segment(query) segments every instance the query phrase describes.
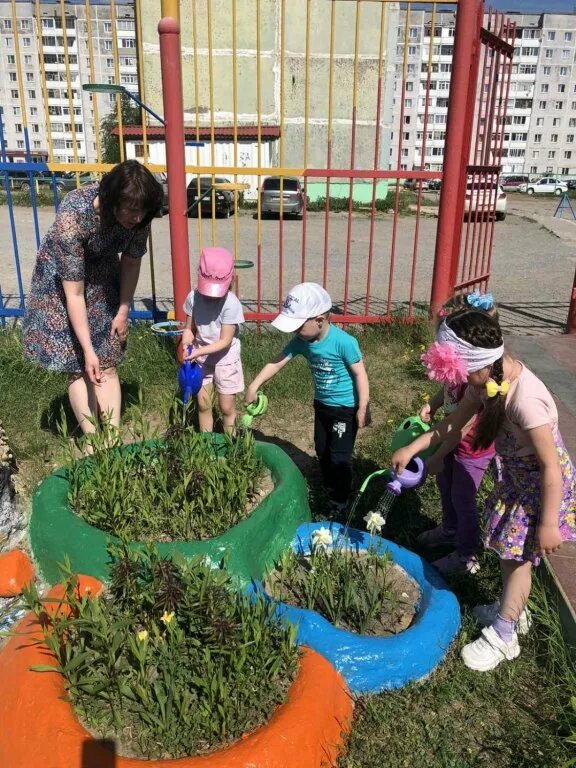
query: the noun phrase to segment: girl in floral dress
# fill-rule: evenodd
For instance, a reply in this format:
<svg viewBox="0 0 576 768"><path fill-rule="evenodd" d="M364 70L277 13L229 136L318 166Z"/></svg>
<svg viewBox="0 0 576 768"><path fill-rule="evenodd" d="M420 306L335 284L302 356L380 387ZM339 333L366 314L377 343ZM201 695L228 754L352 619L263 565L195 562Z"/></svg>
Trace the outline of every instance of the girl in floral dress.
<svg viewBox="0 0 576 768"><path fill-rule="evenodd" d="M501 460L501 477L486 502L488 522L484 544L500 556L503 590L499 603L474 608L474 615L484 627L479 638L462 649L462 658L468 667L480 671L493 670L501 661L515 659L520 653L517 630L527 630L524 609L530 593L532 567L539 564L541 556L556 551L564 540L576 540L576 472L564 445L558 427L558 414L553 398L542 382L519 361L505 353L499 324L484 312L465 310L448 317L440 327L437 340L425 357L430 376L437 378L439 370L453 377L458 372L467 378L468 387L463 399L450 415L407 447L396 452L392 459L393 469L401 472L411 458L432 445L442 444L430 460L430 471L434 473L441 468L443 457L449 453L461 438L462 431L473 416L479 413L475 435L475 445L480 448L494 441Z"/></svg>
<svg viewBox="0 0 576 768"><path fill-rule="evenodd" d="M162 209L163 195L162 188L149 171L133 159L118 165L98 183L90 184L69 193L61 203L55 220L42 241L36 260L23 328L24 352L26 357L46 369L68 373L68 394L73 411L83 432L92 432L99 413L106 414L112 425L119 426L121 399L120 384L116 369L123 356L128 330L128 314L138 279L141 259L145 252L151 221Z"/></svg>

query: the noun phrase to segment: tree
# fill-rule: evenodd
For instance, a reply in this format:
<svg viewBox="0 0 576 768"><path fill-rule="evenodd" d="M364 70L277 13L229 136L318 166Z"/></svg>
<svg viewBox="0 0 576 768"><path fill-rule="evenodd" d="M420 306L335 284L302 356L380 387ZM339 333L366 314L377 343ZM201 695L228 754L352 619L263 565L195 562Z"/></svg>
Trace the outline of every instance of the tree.
<svg viewBox="0 0 576 768"><path fill-rule="evenodd" d="M118 125L117 109L114 109L100 121L101 144L102 150L102 161L105 163L110 163L114 164L120 162L120 151L119 136L112 132ZM121 111L123 126L130 125L141 125L141 114L140 107L134 102L130 98L126 93L121 93Z"/></svg>

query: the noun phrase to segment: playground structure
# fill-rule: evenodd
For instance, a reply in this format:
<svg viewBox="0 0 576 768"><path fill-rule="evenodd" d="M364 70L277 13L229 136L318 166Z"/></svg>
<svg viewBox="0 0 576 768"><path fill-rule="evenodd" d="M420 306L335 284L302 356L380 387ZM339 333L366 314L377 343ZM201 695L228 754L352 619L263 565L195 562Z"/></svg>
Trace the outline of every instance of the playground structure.
<svg viewBox="0 0 576 768"><path fill-rule="evenodd" d="M391 126L382 120L387 91L386 68L391 58L389 30L394 4L385 0L377 3L305 0L298 4L305 21L305 48L302 53L303 74L302 163L284 166L288 77L284 62L291 9L284 1L279 5L279 86L274 129L262 112L263 13L260 0L249 4L255 23L256 76L255 83L257 156L261 157L266 135L276 135L279 166L240 165L241 139L245 132L237 107L239 76L236 64L238 16L237 0L231 0L232 67L229 75L235 107L228 125L221 128L214 103L214 72L206 85L195 79L194 88L205 85L212 108L195 126L185 128L182 94L182 46L191 42L181 38L179 1L164 1L158 29L164 117L146 107L146 88L142 65L139 70L138 100L142 107L140 131L143 144L143 160L153 172L167 172L174 304L177 318L190 283L190 262L206 236L199 211L196 243L189 243L186 196L186 177L212 176L214 196L220 174L227 174L237 207L244 176L258 179L256 222L246 217L234 217L232 237L234 255L252 261L256 268L236 277L235 287L245 301L249 320L266 321L273 316L291 280L318 280L330 290L341 323L410 322L442 303L453 290L485 287L490 277L494 229L491 195L463 224L464 200L467 182L488 190L499 178L515 27L499 13L485 14L481 0L459 0L455 33L443 172L428 170L428 131L422 130L419 168L403 169L403 137L400 131L397 155L390 160L391 169L384 169L383 146ZM18 229L7 174L17 171L30 173L31 202L30 217L37 244L41 237L34 177L41 172L106 172L99 145L97 163L80 163L76 151L73 163L56 163L49 134L48 162L33 160L26 121L26 98L18 49L18 79L27 162L10 162L0 127L1 169L6 189L13 254L0 294L0 322L24 313L26 276L22 273L18 245ZM277 245L271 247L264 236L259 193L264 176L301 177L305 194L299 257L285 251L285 221L279 216ZM439 201L432 287L426 288L421 252L424 181L444 179ZM308 184L325 188L323 253L308 253ZM401 126L404 119L404 103L411 78L409 43L411 16L421 4L407 3L396 40L403 49L401 86L396 95ZM200 33L205 36L209 57L215 48L211 1L206 6L208 28L205 32L194 0L182 12L195 31L192 43L194 67L202 53ZM355 245L354 197L358 184L371 187L368 242ZM327 65L326 112L311 102L311 71L315 55L323 56ZM418 76L424 89L422 127L427 126L434 91L432 77L437 58L429 31L428 62ZM150 301L132 312L133 319L162 319L155 288L154 241L150 238ZM330 208L333 189L349 188L344 234L335 235L337 214ZM342 94L336 92L338 62L351 61L349 112L341 111ZM359 120L360 109L365 116L371 110L373 167L360 162L359 136L366 137L366 120ZM216 165L215 138L219 130L232 138L232 165ZM326 54L315 54L311 19L318 21L319 12L331 39ZM376 198L385 183L392 206L386 225L387 242L382 239ZM325 127L325 165L317 166L319 152L311 150L311 128L320 121ZM161 129L166 145L166 165L151 162L151 136ZM254 251L239 253L239 228L256 228ZM417 181L410 217L401 217L405 181ZM120 158L124 158L127 127L122 124L121 93L116 94ZM337 42L346 22L355 30L351 50L343 53ZM135 0L137 53L142 61L142 1ZM341 162L342 150L334 144L344 125L349 143L349 163ZM364 58L373 64L369 90L361 79ZM66 85L72 102L70 52L64 55ZM214 245L220 238L213 212L208 235ZM373 31L374 52L361 34L368 21ZM209 166L199 163L202 142L213 160ZM112 52L118 53L117 27L112 23ZM435 30L437 3L432 3L429 30ZM147 121L148 114L165 125L158 129ZM196 136L195 146L187 147L190 131ZM97 99L93 95L94 118L98 120ZM45 80L42 94L48 107ZM110 4L112 22L117 10ZM54 183L54 204L59 204ZM15 19L16 2L11 0Z"/></svg>

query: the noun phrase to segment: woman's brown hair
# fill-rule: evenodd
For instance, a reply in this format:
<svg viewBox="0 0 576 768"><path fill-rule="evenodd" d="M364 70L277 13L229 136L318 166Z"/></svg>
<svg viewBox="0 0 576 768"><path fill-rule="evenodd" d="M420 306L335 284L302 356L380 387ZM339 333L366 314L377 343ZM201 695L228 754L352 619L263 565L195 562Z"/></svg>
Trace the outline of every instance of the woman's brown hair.
<svg viewBox="0 0 576 768"><path fill-rule="evenodd" d="M136 160L127 160L117 165L101 179L98 194L101 224L103 229L111 227L117 223L116 214L117 209L127 206L141 209L144 215L141 221L134 229L141 229L145 227L162 211L163 201L163 191L162 186L146 168Z"/></svg>
<svg viewBox="0 0 576 768"><path fill-rule="evenodd" d="M503 344L502 332L497 321L482 310L464 309L447 317L446 324L461 339L476 347L495 349ZM492 444L501 427L505 417L505 399L503 395L498 394L486 400L479 415L475 431L473 445L473 449L486 449ZM503 356L492 364L490 377L500 385L503 379Z"/></svg>

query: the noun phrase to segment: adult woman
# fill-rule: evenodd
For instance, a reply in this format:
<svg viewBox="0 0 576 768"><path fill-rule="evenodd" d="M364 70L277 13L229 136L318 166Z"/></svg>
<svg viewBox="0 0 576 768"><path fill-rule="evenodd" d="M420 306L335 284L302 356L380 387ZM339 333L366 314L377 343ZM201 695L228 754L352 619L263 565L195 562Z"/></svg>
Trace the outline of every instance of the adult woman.
<svg viewBox="0 0 576 768"><path fill-rule="evenodd" d="M139 276L141 257L145 254L151 221L162 209L162 187L147 169L134 159L117 165L98 183L87 185L68 194L61 204L55 220L44 238L37 256L23 329L25 356L47 369L67 372L69 376L68 392L71 405L83 433L93 432L98 413L108 414L112 425L119 426L122 394L116 368L122 357L128 331L128 313Z"/></svg>

